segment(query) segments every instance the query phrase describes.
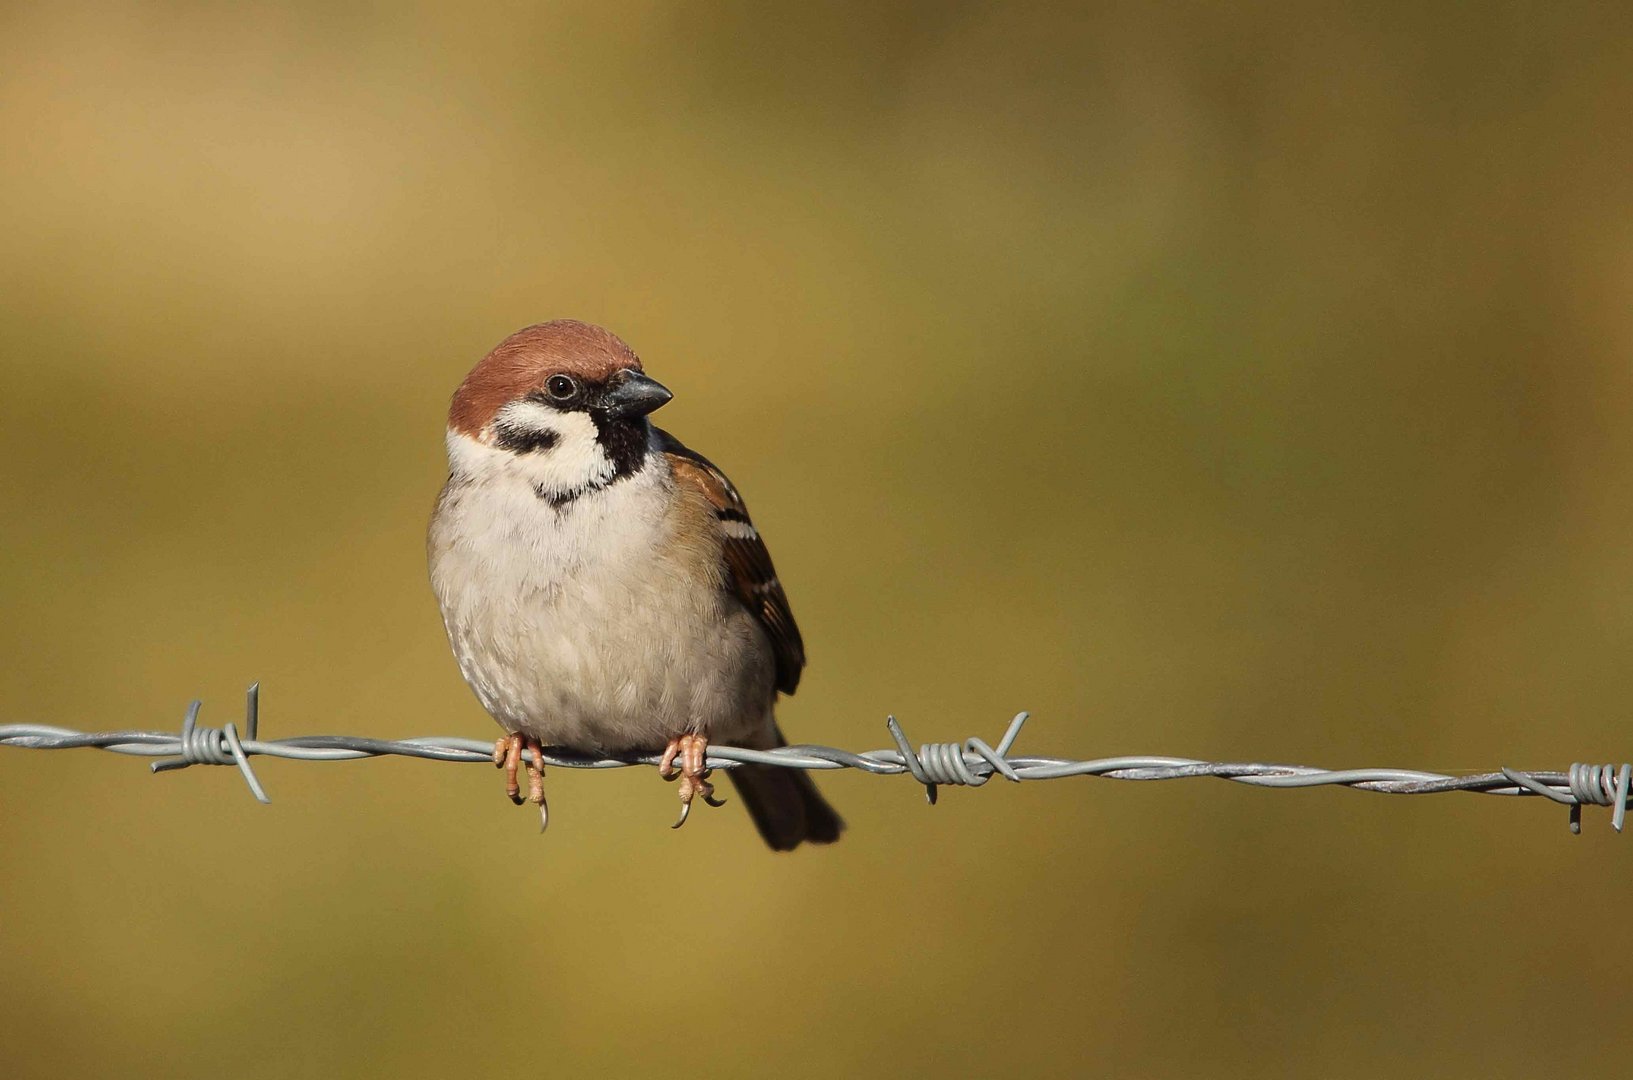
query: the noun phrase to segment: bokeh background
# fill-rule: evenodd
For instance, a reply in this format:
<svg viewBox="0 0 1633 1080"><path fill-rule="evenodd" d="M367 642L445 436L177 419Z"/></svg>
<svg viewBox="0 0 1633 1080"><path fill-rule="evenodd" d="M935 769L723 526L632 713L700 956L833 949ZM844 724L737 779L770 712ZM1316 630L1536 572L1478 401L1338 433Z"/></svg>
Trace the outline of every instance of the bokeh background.
<svg viewBox="0 0 1633 1080"><path fill-rule="evenodd" d="M732 472L769 539L810 645L811 669L782 718L794 739L879 748L890 711L920 740L996 736L1016 709L1035 712L1021 749L1081 757L1128 753L1463 770L1627 759L1633 683L1633 25L1616 4L828 5L657 2L473 9L463 4L17 4L0 16L1 720L170 729L194 694L219 725L261 679L266 733L493 734L455 670L424 575L422 528L441 478L445 400L472 361L513 328L565 314L614 327L678 395L661 420ZM19 1077L997 1075L1519 1076L1632 1051L1628 845L1597 812L1572 839L1562 809L1530 801L1078 781L949 791L933 810L908 780L823 776L852 830L837 848L771 856L734 805L670 833L675 793L647 771L551 774L552 830L506 803L492 770L402 761L257 766L276 802L257 806L230 769L150 776L134 758L0 750L0 1075Z"/></svg>

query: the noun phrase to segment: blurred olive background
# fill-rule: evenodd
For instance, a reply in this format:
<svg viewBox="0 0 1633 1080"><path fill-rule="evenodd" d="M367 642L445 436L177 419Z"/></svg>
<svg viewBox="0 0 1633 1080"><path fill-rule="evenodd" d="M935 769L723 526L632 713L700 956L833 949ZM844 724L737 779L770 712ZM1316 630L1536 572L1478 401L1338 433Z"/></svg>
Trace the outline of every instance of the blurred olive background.
<svg viewBox="0 0 1633 1080"><path fill-rule="evenodd" d="M1464 770L1627 759L1633 680L1633 38L1620 5L901 6L657 3L470 9L462 5L11 5L0 18L1 721L173 729L196 694L215 725L239 716L244 685L262 679L265 733L495 734L450 660L423 566L423 526L441 479L445 401L471 362L518 326L567 314L615 328L678 395L660 420L733 474L770 541L810 646L811 668L781 716L793 739L879 748L890 711L920 740L997 736L1014 710L1035 712L1019 749L1079 757L1127 753ZM150 776L135 758L0 750L0 1072L9 1077L596 1075L614 1076L1193 1075L1529 1075L1538 1064L1627 1055L1630 845L1593 812L1580 839L1542 802L1080 780L949 792L933 810L909 780L824 775L852 830L837 848L769 855L736 805L669 832L675 792L646 770L551 773L552 830L505 802L493 770L403 761L257 765L276 802L257 806L231 769Z"/></svg>

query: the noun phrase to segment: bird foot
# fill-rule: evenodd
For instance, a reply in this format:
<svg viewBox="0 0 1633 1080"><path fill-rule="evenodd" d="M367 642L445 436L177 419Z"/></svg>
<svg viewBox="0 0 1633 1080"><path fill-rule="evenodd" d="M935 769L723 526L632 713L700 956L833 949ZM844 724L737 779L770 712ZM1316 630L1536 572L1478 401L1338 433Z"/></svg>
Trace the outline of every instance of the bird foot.
<svg viewBox="0 0 1633 1080"><path fill-rule="evenodd" d="M548 826L548 808L543 788L544 767L542 757L542 745L538 739L518 733L514 733L506 737L496 740L493 757L494 764L505 771L507 795L514 804L532 803L540 808L541 832ZM518 773L523 764L522 753L525 749L531 754L531 760L525 763L529 789L525 800L521 794Z"/></svg>
<svg viewBox="0 0 1633 1080"><path fill-rule="evenodd" d="M717 807L724 805L724 800L715 797L713 784L708 781L710 770L706 767L707 737L695 734L688 734L669 740L659 763L659 774L667 781L680 780L678 790L682 811L671 828L678 829L686 823L694 798L701 796L706 804ZM677 756L681 763L678 769L675 764Z"/></svg>

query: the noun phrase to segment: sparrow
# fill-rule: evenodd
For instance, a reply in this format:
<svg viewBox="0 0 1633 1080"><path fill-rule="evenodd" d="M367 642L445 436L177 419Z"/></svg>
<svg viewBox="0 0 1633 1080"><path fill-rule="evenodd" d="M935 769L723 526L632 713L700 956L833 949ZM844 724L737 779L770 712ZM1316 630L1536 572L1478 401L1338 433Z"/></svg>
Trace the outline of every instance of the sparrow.
<svg viewBox="0 0 1633 1080"><path fill-rule="evenodd" d="M431 581L459 669L480 703L507 733L494 748L512 802L522 803L517 773L527 750L528 799L548 823L540 755L545 745L600 755L660 754L660 774L679 781L680 827L697 797L718 806L705 762L710 741L760 749L786 745L774 715L778 695L795 693L805 662L804 644L766 546L735 487L717 467L650 422L649 415L672 399L625 342L602 327L566 319L529 326L505 338L470 371L452 398L446 434L449 473L429 525L428 550ZM741 764L728 772L764 841L775 851L837 840L844 824L803 770Z"/></svg>

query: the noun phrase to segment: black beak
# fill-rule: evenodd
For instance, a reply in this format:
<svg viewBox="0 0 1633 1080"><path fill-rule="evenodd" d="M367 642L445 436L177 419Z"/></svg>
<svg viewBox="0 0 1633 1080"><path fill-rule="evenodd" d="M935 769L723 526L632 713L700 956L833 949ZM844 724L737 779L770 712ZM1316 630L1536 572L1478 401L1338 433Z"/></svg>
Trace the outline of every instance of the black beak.
<svg viewBox="0 0 1633 1080"><path fill-rule="evenodd" d="M623 372L603 395L603 409L610 418L619 419L645 416L672 400L673 394L661 384L640 372L631 370Z"/></svg>

